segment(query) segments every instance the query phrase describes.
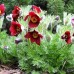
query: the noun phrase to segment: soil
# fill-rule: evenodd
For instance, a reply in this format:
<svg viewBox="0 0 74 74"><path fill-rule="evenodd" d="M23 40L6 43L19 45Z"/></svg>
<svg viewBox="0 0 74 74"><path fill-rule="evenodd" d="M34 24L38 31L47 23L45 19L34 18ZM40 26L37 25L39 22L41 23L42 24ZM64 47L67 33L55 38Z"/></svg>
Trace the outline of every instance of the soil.
<svg viewBox="0 0 74 74"><path fill-rule="evenodd" d="M4 65L0 65L0 74L25 74L19 69L14 69Z"/></svg>
<svg viewBox="0 0 74 74"><path fill-rule="evenodd" d="M26 74L26 73L22 71L17 67L14 67L14 69L12 65L12 67L8 65L0 65L0 74ZM66 74L74 74L74 68L66 70ZM44 74L48 74L50 73L44 72L42 73ZM57 74L56 72L55 74Z"/></svg>

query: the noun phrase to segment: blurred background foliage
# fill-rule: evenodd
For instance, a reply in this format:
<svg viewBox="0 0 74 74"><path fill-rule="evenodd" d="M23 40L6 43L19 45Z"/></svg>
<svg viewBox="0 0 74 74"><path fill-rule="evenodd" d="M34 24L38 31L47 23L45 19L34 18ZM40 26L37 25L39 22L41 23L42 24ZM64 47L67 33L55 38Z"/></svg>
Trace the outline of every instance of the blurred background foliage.
<svg viewBox="0 0 74 74"><path fill-rule="evenodd" d="M11 13L11 12L15 5L21 6L22 5L28 5L29 4L31 0L0 0L0 4L4 3L6 7L6 12L7 14Z"/></svg>
<svg viewBox="0 0 74 74"><path fill-rule="evenodd" d="M32 0L32 1L31 5L32 4L39 6L44 10L47 10L48 15L49 14L53 14L51 15L55 14L53 15L58 15L62 16L64 14L62 14L64 10L64 2L61 0Z"/></svg>
<svg viewBox="0 0 74 74"><path fill-rule="evenodd" d="M74 0L66 0L65 7L64 11L71 13L74 13Z"/></svg>
<svg viewBox="0 0 74 74"><path fill-rule="evenodd" d="M42 9L47 11L49 15L50 14L54 15L52 14L57 15L58 15L62 16L63 12L64 11L71 12L69 13L74 13L73 9L74 7L73 3L74 5L74 0L0 0L0 4L3 3L6 5L7 9L7 13L10 13L12 10L15 4L16 5L20 6L23 5L30 5L28 4L32 5L36 5L41 7Z"/></svg>

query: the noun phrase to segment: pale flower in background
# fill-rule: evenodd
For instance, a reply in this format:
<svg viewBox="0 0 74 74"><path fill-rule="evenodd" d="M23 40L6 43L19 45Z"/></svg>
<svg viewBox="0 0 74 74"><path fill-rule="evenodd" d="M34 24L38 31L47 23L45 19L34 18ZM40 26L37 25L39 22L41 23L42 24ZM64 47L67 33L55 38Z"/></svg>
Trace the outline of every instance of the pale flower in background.
<svg viewBox="0 0 74 74"><path fill-rule="evenodd" d="M10 14L6 16L6 18L8 21L12 21L13 20L12 15L13 14Z"/></svg>
<svg viewBox="0 0 74 74"><path fill-rule="evenodd" d="M74 28L74 16L71 20L72 25Z"/></svg>

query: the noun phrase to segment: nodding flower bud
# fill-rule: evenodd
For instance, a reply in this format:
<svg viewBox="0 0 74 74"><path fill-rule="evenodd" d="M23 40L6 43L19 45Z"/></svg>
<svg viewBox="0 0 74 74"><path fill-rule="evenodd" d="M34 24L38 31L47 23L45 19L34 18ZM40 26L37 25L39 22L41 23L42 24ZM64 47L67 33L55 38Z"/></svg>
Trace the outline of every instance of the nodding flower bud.
<svg viewBox="0 0 74 74"><path fill-rule="evenodd" d="M72 36L74 37L74 32Z"/></svg>
<svg viewBox="0 0 74 74"><path fill-rule="evenodd" d="M4 46L4 48L6 51L9 47L8 46Z"/></svg>
<svg viewBox="0 0 74 74"><path fill-rule="evenodd" d="M18 38L15 40L16 45L17 44L23 41L22 39Z"/></svg>
<svg viewBox="0 0 74 74"><path fill-rule="evenodd" d="M56 21L57 19L57 22L60 18L61 17L57 15L55 18Z"/></svg>

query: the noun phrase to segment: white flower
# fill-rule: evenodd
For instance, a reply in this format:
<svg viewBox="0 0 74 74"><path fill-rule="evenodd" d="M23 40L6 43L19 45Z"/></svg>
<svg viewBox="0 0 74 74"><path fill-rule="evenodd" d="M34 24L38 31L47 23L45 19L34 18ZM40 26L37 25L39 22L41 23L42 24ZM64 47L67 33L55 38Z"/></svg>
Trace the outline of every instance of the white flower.
<svg viewBox="0 0 74 74"><path fill-rule="evenodd" d="M74 36L71 37L72 43L74 43Z"/></svg>
<svg viewBox="0 0 74 74"><path fill-rule="evenodd" d="M19 11L19 16L20 16L24 15L22 14L22 10Z"/></svg>
<svg viewBox="0 0 74 74"><path fill-rule="evenodd" d="M57 31L57 34L60 30L61 26L59 25L57 25L56 33Z"/></svg>
<svg viewBox="0 0 74 74"><path fill-rule="evenodd" d="M74 28L74 16L71 20L72 25Z"/></svg>
<svg viewBox="0 0 74 74"><path fill-rule="evenodd" d="M5 51L6 50L10 48L8 46L4 46Z"/></svg>
<svg viewBox="0 0 74 74"><path fill-rule="evenodd" d="M6 16L6 18L8 21L12 21L13 20L12 15L13 14L10 14Z"/></svg>

